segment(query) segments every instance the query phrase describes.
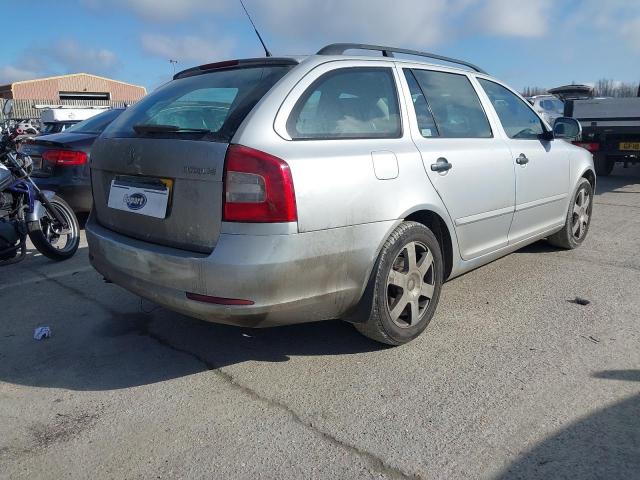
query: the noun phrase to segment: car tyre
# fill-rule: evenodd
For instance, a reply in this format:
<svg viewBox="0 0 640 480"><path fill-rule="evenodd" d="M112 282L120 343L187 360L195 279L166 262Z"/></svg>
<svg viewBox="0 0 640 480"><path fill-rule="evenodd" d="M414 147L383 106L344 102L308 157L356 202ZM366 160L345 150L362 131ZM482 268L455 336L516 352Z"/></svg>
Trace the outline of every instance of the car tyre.
<svg viewBox="0 0 640 480"><path fill-rule="evenodd" d="M400 224L392 233L383 246L373 271L373 295L371 313L366 322L354 324L357 330L364 335L378 342L390 345L399 345L409 342L422 333L432 319L437 306L443 281L443 261L440 246L433 232L423 224L409 221Z"/></svg>
<svg viewBox="0 0 640 480"><path fill-rule="evenodd" d="M607 157L603 157L598 156L594 160L595 171L598 176L607 176L611 174L615 165L615 162L606 158Z"/></svg>
<svg viewBox="0 0 640 480"><path fill-rule="evenodd" d="M65 218L69 225L69 233L67 241L61 249L57 248L52 243L58 236L53 233L50 226L50 222L48 214L43 218L38 221L33 221L28 223L28 235L37 250L45 256L56 261L62 261L72 257L76 252L79 246L80 240L80 229L77 218L68 204L61 198L57 195L50 199L51 205Z"/></svg>
<svg viewBox="0 0 640 480"><path fill-rule="evenodd" d="M562 229L547 239L549 243L557 247L565 249L574 249L581 245L587 236L592 216L593 198L593 188L590 182L586 178L582 178L569 205L565 224Z"/></svg>

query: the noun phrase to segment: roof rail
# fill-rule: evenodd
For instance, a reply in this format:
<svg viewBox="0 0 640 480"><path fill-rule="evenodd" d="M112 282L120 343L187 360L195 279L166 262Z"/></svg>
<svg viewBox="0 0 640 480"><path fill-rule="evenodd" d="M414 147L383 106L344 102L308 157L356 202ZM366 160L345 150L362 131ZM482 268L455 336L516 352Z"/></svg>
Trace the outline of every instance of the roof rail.
<svg viewBox="0 0 640 480"><path fill-rule="evenodd" d="M341 55L348 50L359 50L380 51L384 57L394 57L394 53L404 54L429 58L465 66L477 72L487 74L484 70L477 66L465 61L435 54L412 50L392 47L365 44L347 43L334 43L324 47L317 52L318 55Z"/></svg>

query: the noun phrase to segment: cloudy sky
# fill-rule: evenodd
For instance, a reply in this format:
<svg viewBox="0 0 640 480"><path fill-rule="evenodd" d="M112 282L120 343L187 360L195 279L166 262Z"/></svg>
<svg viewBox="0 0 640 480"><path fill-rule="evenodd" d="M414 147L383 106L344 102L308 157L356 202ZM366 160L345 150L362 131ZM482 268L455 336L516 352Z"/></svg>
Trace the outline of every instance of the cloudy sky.
<svg viewBox="0 0 640 480"><path fill-rule="evenodd" d="M468 60L520 89L526 86L551 87L571 82L588 83L601 78L637 82L640 78L640 0L244 0L273 54L308 54L328 43L339 42L377 43L425 50ZM237 0L40 0L36 2L7 2L3 4L3 18L12 20L3 24L3 41L0 47L0 83L65 73L84 72L104 75L153 88L167 80L173 71L169 59L178 60L178 70L200 63L240 57L261 56L262 52Z"/></svg>

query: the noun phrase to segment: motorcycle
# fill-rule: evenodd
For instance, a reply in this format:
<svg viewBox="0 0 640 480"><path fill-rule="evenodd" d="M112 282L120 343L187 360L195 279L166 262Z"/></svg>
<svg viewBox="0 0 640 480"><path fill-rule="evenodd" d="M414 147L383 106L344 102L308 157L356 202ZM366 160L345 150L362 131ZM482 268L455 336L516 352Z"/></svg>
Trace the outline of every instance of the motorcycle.
<svg viewBox="0 0 640 480"><path fill-rule="evenodd" d="M80 238L80 230L78 221L74 213L65 201L53 192L40 190L30 176L33 166L31 157L17 153L16 140L21 134L7 125L0 139L0 266L16 263L24 259L26 255L26 240L28 236L36 249L48 258L59 261L72 257L78 249Z"/></svg>
<svg viewBox="0 0 640 480"><path fill-rule="evenodd" d="M13 142L16 149L23 143L27 142L32 139L39 134L38 127L29 119L25 119L27 120L22 120L16 123L12 129L12 131L14 134Z"/></svg>

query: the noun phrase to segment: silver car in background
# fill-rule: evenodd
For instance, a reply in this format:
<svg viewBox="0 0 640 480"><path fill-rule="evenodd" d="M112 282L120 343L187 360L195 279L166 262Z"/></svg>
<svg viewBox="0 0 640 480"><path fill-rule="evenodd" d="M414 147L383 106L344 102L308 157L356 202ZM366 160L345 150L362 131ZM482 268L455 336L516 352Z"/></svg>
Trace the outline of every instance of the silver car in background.
<svg viewBox="0 0 640 480"><path fill-rule="evenodd" d="M188 69L123 113L94 144L91 161L94 208L86 227L91 262L108 280L174 311L205 320L253 328L339 318L352 322L360 332L378 341L395 345L410 341L425 329L436 309L443 282L543 238L562 248L575 248L584 241L590 223L595 179L592 155L564 140L580 136L580 126L574 119L558 119L552 132L524 99L507 86L467 62L419 52L369 45L333 44L306 58L261 58L216 63ZM383 56L345 54L355 49L381 52ZM453 66L426 63L435 59Z"/></svg>
<svg viewBox="0 0 640 480"><path fill-rule="evenodd" d="M554 95L537 95L529 98L529 100L533 106L535 111L550 125L554 125L555 120L564 116L564 102Z"/></svg>

